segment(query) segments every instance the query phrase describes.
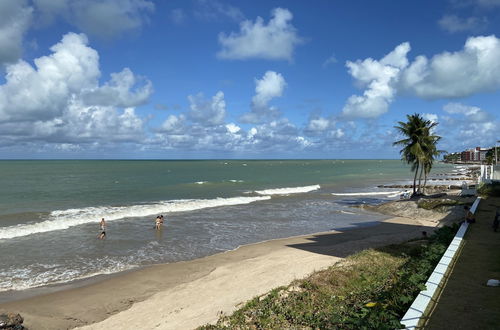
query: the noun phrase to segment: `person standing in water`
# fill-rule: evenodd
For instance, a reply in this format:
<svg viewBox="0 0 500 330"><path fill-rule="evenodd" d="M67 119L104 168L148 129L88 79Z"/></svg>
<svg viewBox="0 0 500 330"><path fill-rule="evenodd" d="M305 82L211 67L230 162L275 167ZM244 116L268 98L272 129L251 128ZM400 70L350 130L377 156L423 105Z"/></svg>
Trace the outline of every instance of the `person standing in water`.
<svg viewBox="0 0 500 330"><path fill-rule="evenodd" d="M164 220L164 219L163 215L159 215L161 216L157 216L155 220L155 228L156 230L160 230L163 224Z"/></svg>
<svg viewBox="0 0 500 330"><path fill-rule="evenodd" d="M102 218L100 222L100 228L101 232L98 237L101 240L106 238L106 222L104 218Z"/></svg>

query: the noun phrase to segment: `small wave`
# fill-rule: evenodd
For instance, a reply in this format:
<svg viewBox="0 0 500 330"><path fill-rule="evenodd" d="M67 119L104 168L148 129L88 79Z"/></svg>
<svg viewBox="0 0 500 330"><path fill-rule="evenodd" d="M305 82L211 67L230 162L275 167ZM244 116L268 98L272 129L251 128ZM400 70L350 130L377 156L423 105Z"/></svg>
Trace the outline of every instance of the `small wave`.
<svg viewBox="0 0 500 330"><path fill-rule="evenodd" d="M195 184L201 185L209 182L207 181L197 181L199 182L195 182Z"/></svg>
<svg viewBox="0 0 500 330"><path fill-rule="evenodd" d="M27 268L21 268L4 271L0 271L0 292L11 290L24 290L49 285L65 283L71 281L89 278L94 276L111 274L135 268L138 266L134 265L123 264L118 262L102 267L102 262L86 261L87 265L91 263L99 265L100 269L94 269L87 273L81 270L73 269L68 269L61 265L47 265L35 264L31 267ZM38 271L33 271L33 266L37 267ZM91 268L96 268L94 264Z"/></svg>
<svg viewBox="0 0 500 330"><path fill-rule="evenodd" d="M184 212L197 210L205 208L245 204L270 199L270 196L257 196L253 197L239 197L208 199L176 200L158 202L158 203L115 207L109 206L95 207L91 207L80 209L57 210L50 213L49 219L38 223L24 224L14 226L4 227L0 229L0 239L6 239L40 233L66 229L71 227L89 223L97 222L102 216L108 221L120 220L125 218L149 216L159 214L166 214L174 212Z"/></svg>
<svg viewBox="0 0 500 330"><path fill-rule="evenodd" d="M341 210L339 211L344 214L356 215L357 213L347 211Z"/></svg>
<svg viewBox="0 0 500 330"><path fill-rule="evenodd" d="M0 292L11 290L24 290L49 285L59 284L77 280L86 279L94 276L111 274L136 268L146 264L156 263L164 253L161 249L158 249L158 242L152 241L137 250L131 255L115 257L105 256L95 258L81 257L76 257L68 264L50 264L36 263L32 264L28 267L15 267L0 269Z"/></svg>
<svg viewBox="0 0 500 330"><path fill-rule="evenodd" d="M229 182L236 183L242 183L245 181L243 180L239 180L232 179L228 180Z"/></svg>
<svg viewBox="0 0 500 330"><path fill-rule="evenodd" d="M282 188L270 189L256 191L254 192L260 195L285 195L301 193L305 193L316 190L320 189L320 185L313 185L309 186L297 187Z"/></svg>
<svg viewBox="0 0 500 330"><path fill-rule="evenodd" d="M346 193L332 193L332 195L337 196L363 196L382 195L392 195L388 197L395 197L402 193L402 191L388 191L386 192L366 192Z"/></svg>

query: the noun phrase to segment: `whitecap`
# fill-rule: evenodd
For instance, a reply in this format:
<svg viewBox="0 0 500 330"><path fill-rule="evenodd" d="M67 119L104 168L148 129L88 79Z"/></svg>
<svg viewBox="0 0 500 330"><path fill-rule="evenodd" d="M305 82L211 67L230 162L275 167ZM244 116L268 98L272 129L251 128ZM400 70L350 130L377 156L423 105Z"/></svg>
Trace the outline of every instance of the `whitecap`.
<svg viewBox="0 0 500 330"><path fill-rule="evenodd" d="M96 222L103 217L108 221L120 220L133 217L140 217L177 212L186 212L205 208L245 204L270 199L270 196L256 196L254 197L238 197L207 199L193 199L161 201L156 203L132 205L128 206L110 206L90 207L79 209L58 210L51 212L47 220L36 223L26 224L22 224L0 228L0 239L6 239L40 233L66 229L76 226Z"/></svg>
<svg viewBox="0 0 500 330"><path fill-rule="evenodd" d="M281 188L269 189L256 191L254 192L260 195L285 195L301 193L305 193L316 190L320 189L320 185L313 185L309 186L295 187Z"/></svg>

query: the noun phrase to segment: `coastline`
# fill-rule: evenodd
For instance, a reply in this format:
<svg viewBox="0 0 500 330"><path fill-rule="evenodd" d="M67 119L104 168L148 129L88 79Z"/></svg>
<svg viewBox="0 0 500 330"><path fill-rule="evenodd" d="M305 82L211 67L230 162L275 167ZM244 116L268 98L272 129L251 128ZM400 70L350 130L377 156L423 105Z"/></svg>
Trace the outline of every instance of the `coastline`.
<svg viewBox="0 0 500 330"><path fill-rule="evenodd" d="M25 318L25 325L31 329L73 328L88 325L85 329L94 329L132 327L147 329L158 327L165 329L192 328L216 321L220 312L231 313L239 304L295 279L304 277L312 272L332 265L347 256L363 249L401 242L419 236L423 230L430 231L440 223L434 221L395 217L371 226L363 226L345 231L332 231L273 240L242 246L236 249L193 260L152 266L117 274L86 285L6 303L0 304L0 310L4 310L19 313Z"/></svg>

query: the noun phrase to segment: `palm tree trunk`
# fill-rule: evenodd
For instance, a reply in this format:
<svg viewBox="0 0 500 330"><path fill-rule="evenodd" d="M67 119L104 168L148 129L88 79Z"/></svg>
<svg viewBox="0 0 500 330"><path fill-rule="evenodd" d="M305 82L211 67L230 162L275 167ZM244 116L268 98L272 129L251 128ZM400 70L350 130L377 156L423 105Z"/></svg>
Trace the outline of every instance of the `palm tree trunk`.
<svg viewBox="0 0 500 330"><path fill-rule="evenodd" d="M417 192L420 193L421 193L421 182L422 176L424 169L425 165L424 167L424 164L421 164L421 166L419 178L418 188Z"/></svg>
<svg viewBox="0 0 500 330"><path fill-rule="evenodd" d="M416 180L419 168L419 162L417 162L417 166L415 170L415 174L413 184L413 195L417 194L416 193Z"/></svg>
<svg viewBox="0 0 500 330"><path fill-rule="evenodd" d="M425 194L426 183L427 179L427 174L428 174L426 170L424 173L424 178L423 193Z"/></svg>

